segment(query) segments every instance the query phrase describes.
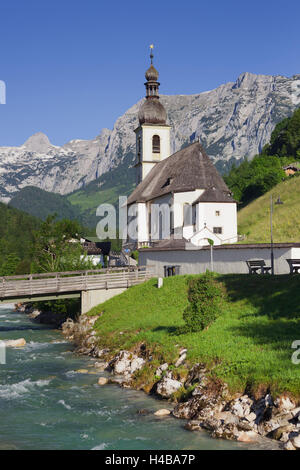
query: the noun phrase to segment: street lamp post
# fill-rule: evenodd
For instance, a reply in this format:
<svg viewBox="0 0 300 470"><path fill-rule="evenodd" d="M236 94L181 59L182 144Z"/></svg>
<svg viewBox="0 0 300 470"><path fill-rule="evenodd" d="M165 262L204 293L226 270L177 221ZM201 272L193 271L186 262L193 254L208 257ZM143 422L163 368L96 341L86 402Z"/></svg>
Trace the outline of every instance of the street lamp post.
<svg viewBox="0 0 300 470"><path fill-rule="evenodd" d="M213 261L213 250L214 242L213 240L208 238L207 240L210 246L210 258L211 270L213 273L214 268Z"/></svg>
<svg viewBox="0 0 300 470"><path fill-rule="evenodd" d="M270 224L271 242L271 274L274 275L274 259L273 240L273 198L271 194L270 199ZM280 200L280 199L280 195L275 203L275 205L280 205L284 203Z"/></svg>

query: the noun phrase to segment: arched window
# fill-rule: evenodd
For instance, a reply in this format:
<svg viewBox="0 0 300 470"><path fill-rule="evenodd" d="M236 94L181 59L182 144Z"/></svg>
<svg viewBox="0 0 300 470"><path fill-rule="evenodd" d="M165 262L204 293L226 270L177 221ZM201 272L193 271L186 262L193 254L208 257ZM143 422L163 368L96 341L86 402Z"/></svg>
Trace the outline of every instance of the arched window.
<svg viewBox="0 0 300 470"><path fill-rule="evenodd" d="M141 152L141 137L139 136L137 140L137 149L138 159L140 162Z"/></svg>
<svg viewBox="0 0 300 470"><path fill-rule="evenodd" d="M192 225L192 206L188 203L184 203L183 208L183 226L187 227L188 226Z"/></svg>
<svg viewBox="0 0 300 470"><path fill-rule="evenodd" d="M152 139L152 152L155 153L160 153L160 137L158 135L154 135Z"/></svg>

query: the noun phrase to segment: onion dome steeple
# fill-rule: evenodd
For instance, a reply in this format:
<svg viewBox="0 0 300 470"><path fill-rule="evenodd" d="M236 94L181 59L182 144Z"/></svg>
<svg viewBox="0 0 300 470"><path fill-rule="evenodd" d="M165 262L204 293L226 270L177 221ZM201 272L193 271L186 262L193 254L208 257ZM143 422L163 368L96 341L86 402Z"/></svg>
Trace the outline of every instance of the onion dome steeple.
<svg viewBox="0 0 300 470"><path fill-rule="evenodd" d="M153 65L153 44L150 47L150 56L151 64L145 74L145 77L147 81L145 84L146 90L146 100L140 108L139 113L139 120L140 124L154 124L165 125L167 116L164 106L160 103L159 98L159 87L160 83L157 81L159 74Z"/></svg>

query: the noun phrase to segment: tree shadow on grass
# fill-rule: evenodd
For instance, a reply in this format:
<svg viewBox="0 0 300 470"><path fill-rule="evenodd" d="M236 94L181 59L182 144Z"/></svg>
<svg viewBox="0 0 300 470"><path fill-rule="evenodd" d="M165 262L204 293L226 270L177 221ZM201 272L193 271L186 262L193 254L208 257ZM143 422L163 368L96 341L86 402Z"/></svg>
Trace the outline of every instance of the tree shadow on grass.
<svg viewBox="0 0 300 470"><path fill-rule="evenodd" d="M161 331L173 336L177 336L181 334L183 334L182 327L178 326L159 326L151 330L154 332L161 332Z"/></svg>
<svg viewBox="0 0 300 470"><path fill-rule="evenodd" d="M256 322L251 322L246 324L242 324L238 326L228 327L232 332L234 337L243 336L251 339L254 344L261 347L263 353L264 349L275 351L277 356L285 360L290 360L294 350L291 346L294 340L300 340L300 318L299 321L291 321L277 320L266 323L259 324Z"/></svg>
<svg viewBox="0 0 300 470"><path fill-rule="evenodd" d="M243 336L251 339L253 343L261 347L263 353L265 345L265 349L276 351L278 358L290 361L294 350L291 347L294 340L300 339L300 276L275 276L247 275L243 276L233 275L231 276L221 276L219 280L225 284L227 292L229 304L241 301L241 310L245 309L245 313L241 312L239 325L235 326L229 327L234 336ZM249 313L247 313L247 306L249 306Z"/></svg>
<svg viewBox="0 0 300 470"><path fill-rule="evenodd" d="M256 315L265 315L272 319L286 318L287 319L296 319L300 318L300 276L291 276L283 275L279 276L261 275L228 275L226 276L220 276L219 280L225 285L228 296L228 300L231 302L243 301L256 309Z"/></svg>

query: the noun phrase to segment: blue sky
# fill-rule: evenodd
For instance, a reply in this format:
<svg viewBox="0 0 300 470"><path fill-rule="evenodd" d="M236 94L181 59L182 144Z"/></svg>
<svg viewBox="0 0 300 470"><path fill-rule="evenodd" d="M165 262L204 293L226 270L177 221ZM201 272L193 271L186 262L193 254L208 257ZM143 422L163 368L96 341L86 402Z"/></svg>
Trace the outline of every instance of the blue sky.
<svg viewBox="0 0 300 470"><path fill-rule="evenodd" d="M0 106L0 145L20 145L32 134L39 131L46 133L53 144L61 145L74 138L90 139L97 135L103 127L112 127L115 120L144 95L144 72L149 63L148 48L150 43L155 43L155 64L160 73L161 94L192 94L211 89L227 81L235 81L238 75L245 71L256 73L292 76L300 72L300 43L299 30L300 2L296 0L265 0L246 2L231 0L186 0L116 1L88 0L0 0L0 80L5 81L7 88L7 104Z"/></svg>

